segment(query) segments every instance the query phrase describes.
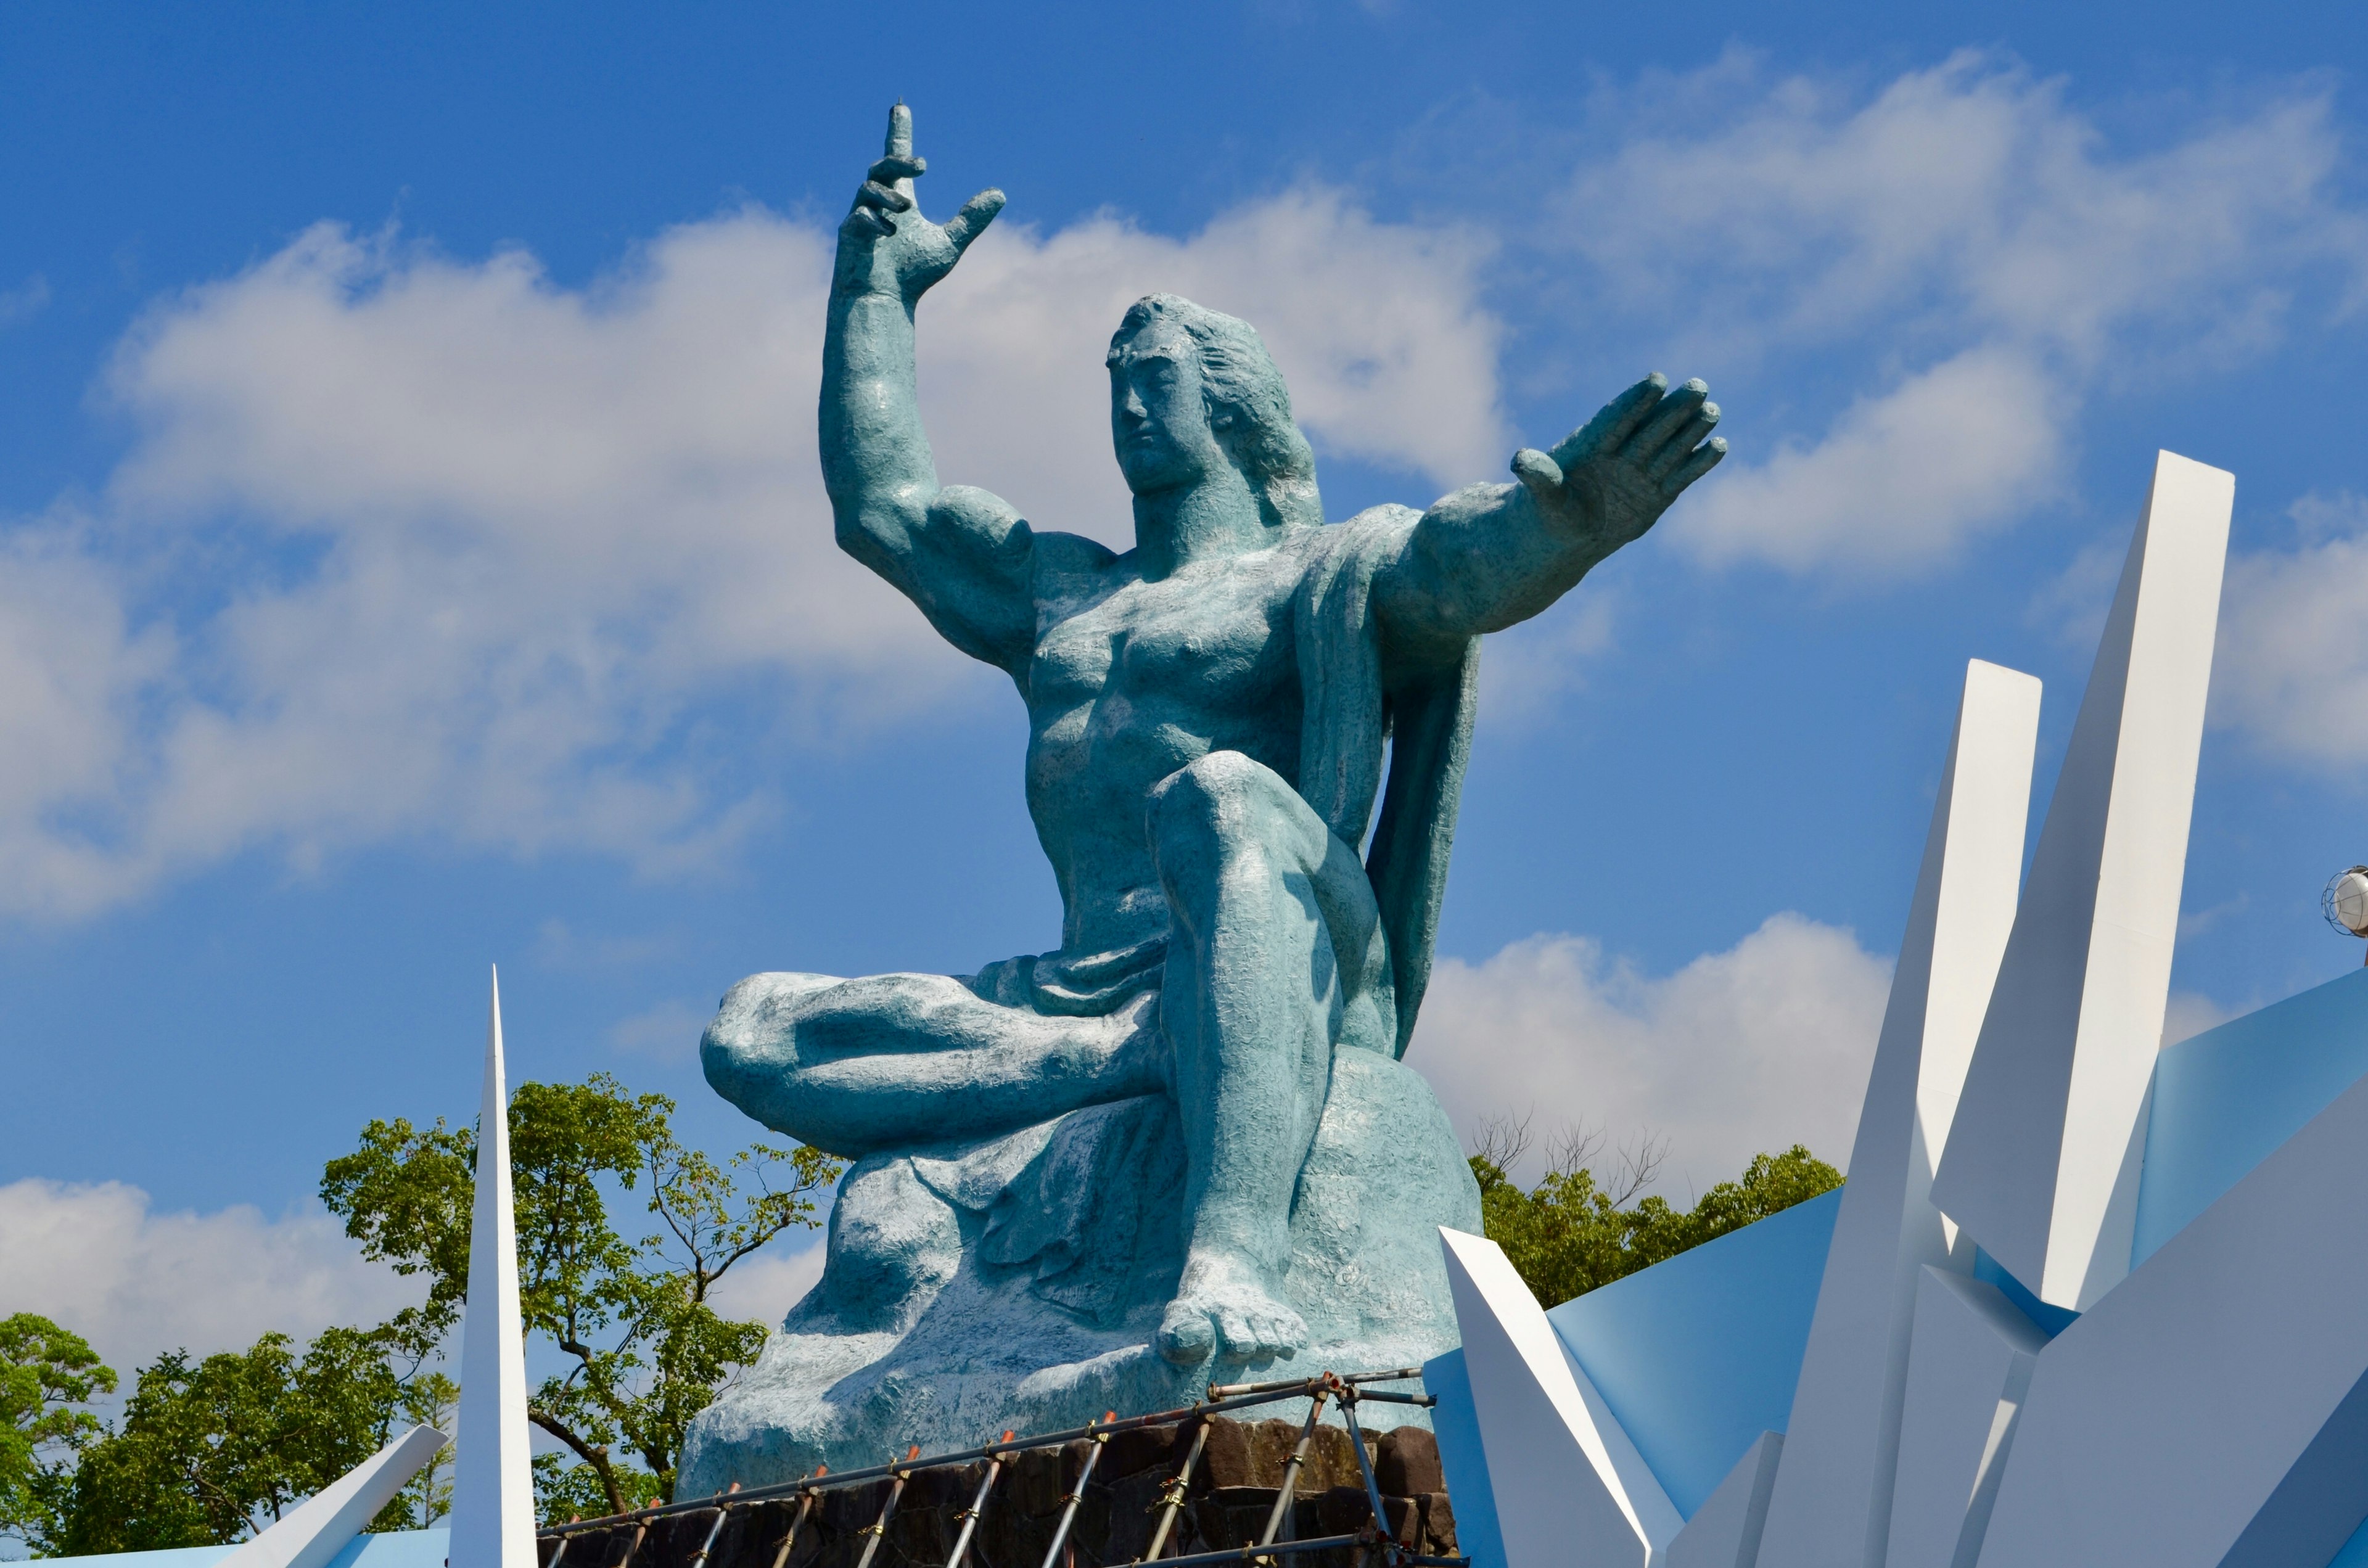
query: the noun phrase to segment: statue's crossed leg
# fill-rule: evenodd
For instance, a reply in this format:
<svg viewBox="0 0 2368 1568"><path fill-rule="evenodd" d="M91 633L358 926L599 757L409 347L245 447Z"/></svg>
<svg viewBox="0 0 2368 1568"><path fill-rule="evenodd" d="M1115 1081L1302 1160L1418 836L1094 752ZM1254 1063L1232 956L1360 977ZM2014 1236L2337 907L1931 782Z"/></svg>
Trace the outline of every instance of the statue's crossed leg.
<svg viewBox="0 0 2368 1568"><path fill-rule="evenodd" d="M1215 752L1178 771L1155 790L1146 824L1171 920L1156 994L1134 994L1098 1016L990 1000L959 979L911 973L848 980L804 974L755 975L729 994L702 1046L707 1075L717 1089L766 1124L823 1148L851 1155L996 1135L1094 1104L1159 1090L1173 1094L1186 1146L1185 1261L1178 1293L1162 1318L1158 1347L1173 1360L1261 1360L1296 1350L1306 1330L1284 1293L1292 1195L1324 1108L1337 1044L1390 1051L1395 1030L1378 913L1361 863L1277 773L1237 753Z"/></svg>

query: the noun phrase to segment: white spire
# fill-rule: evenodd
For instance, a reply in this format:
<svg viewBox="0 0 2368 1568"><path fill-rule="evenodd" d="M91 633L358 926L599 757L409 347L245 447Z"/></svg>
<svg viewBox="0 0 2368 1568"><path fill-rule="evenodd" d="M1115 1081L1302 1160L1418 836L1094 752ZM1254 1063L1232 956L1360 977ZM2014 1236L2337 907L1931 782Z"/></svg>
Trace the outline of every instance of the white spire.
<svg viewBox="0 0 2368 1568"><path fill-rule="evenodd" d="M535 1519L529 1459L522 1328L518 1281L498 971L494 976L480 1123L451 1510L449 1557L450 1568L536 1568Z"/></svg>
<svg viewBox="0 0 2368 1568"><path fill-rule="evenodd" d="M2077 717L1930 1199L2043 1302L2084 1311L2128 1272L2146 1097L2164 1022L2233 499L2233 475L2166 451L2159 454L2153 483Z"/></svg>
<svg viewBox="0 0 2368 1568"><path fill-rule="evenodd" d="M1950 1257L1942 1218L1927 1200L1933 1164L1941 1154L2015 915L2040 709L2040 683L2032 676L1977 660L1971 662L1878 1043L1768 1512L1759 1568L1807 1568L1883 1562L1920 1268Z"/></svg>

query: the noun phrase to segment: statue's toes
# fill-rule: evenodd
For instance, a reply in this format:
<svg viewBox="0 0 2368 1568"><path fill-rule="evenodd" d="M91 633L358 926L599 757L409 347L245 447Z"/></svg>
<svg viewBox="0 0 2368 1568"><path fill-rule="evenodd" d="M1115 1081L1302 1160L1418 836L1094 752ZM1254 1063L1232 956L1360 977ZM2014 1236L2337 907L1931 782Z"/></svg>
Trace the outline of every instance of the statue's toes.
<svg viewBox="0 0 2368 1568"><path fill-rule="evenodd" d="M1296 1312L1276 1302L1260 1302L1253 1304L1228 1304L1218 1311L1216 1323L1219 1352L1226 1360L1260 1362L1292 1355L1305 1340L1304 1324Z"/></svg>
<svg viewBox="0 0 2368 1568"><path fill-rule="evenodd" d="M1207 1312L1180 1301L1172 1303L1155 1339L1162 1357L1179 1366L1193 1366L1206 1359L1216 1345L1214 1331Z"/></svg>

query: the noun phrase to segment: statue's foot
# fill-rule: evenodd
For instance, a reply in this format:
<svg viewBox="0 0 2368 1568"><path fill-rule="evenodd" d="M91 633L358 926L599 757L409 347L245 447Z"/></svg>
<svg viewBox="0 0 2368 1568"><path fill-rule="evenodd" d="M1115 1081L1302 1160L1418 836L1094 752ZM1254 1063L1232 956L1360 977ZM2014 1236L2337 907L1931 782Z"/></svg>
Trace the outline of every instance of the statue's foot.
<svg viewBox="0 0 2368 1568"><path fill-rule="evenodd" d="M1303 1318L1266 1284L1257 1267L1235 1256L1200 1256L1188 1260L1179 1293L1166 1311L1156 1342L1164 1358L1179 1365L1195 1365L1208 1358L1212 1350L1221 1360L1258 1361L1289 1357L1306 1343L1307 1330Z"/></svg>

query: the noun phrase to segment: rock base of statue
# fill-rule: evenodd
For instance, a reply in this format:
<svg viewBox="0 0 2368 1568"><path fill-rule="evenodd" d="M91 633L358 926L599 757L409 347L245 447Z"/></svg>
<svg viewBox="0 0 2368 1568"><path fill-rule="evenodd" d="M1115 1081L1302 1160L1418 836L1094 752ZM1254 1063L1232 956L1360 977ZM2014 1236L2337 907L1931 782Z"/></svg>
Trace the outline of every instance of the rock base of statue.
<svg viewBox="0 0 2368 1568"><path fill-rule="evenodd" d="M1426 1082L1401 1063L1365 1051L1342 1050L1292 1203L1289 1299L1309 1326L1309 1343L1286 1361L1173 1366L1151 1344L1180 1271L1184 1155L1171 1102L1158 1095L1098 1106L987 1143L868 1157L847 1175L833 1212L825 1276L770 1338L758 1361L693 1422L679 1467L677 1496L793 1480L823 1463L837 1470L877 1464L918 1444L923 1453L955 1451L1012 1429L1023 1435L1081 1426L1103 1416L1182 1407L1216 1381L1415 1366L1459 1344L1436 1229L1480 1230L1479 1192L1452 1131ZM1417 1407L1375 1403L1360 1408L1360 1422L1378 1427L1425 1418Z"/></svg>

